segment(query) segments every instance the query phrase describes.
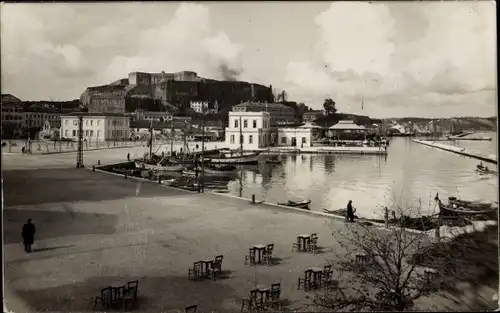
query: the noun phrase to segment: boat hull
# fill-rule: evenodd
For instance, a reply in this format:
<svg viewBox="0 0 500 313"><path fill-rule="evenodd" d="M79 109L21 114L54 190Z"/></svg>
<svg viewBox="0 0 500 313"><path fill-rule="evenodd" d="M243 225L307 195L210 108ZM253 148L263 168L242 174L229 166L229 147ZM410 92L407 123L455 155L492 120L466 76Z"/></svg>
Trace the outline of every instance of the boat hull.
<svg viewBox="0 0 500 313"><path fill-rule="evenodd" d="M214 158L211 158L210 161L213 164L258 164L259 162L259 156L258 152L253 154L249 154L241 156L230 156Z"/></svg>
<svg viewBox="0 0 500 313"><path fill-rule="evenodd" d="M184 165L165 165L167 166L149 164L142 162L137 162L136 160L135 164L136 168L145 169L150 169L154 171L174 172L182 172L184 169Z"/></svg>
<svg viewBox="0 0 500 313"><path fill-rule="evenodd" d="M280 205L297 208L306 210L310 210L309 205L311 202L309 199L308 201L294 202L290 201L286 203L278 203L278 205Z"/></svg>

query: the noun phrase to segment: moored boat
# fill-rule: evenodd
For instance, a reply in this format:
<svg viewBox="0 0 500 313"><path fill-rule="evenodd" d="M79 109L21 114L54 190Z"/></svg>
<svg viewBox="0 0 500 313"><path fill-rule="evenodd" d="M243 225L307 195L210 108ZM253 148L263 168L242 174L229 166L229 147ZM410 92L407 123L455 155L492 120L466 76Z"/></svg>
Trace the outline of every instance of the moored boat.
<svg viewBox="0 0 500 313"><path fill-rule="evenodd" d="M223 166L209 166L204 168L204 173L208 174L217 175L228 175L237 173L237 168L233 165L227 165Z"/></svg>
<svg viewBox="0 0 500 313"><path fill-rule="evenodd" d="M150 169L154 171L176 172L182 172L185 167L183 164L178 164L168 163L164 165L163 165L159 163L155 164L151 164L143 161L135 161L135 164L136 168L143 169Z"/></svg>
<svg viewBox="0 0 500 313"><path fill-rule="evenodd" d="M228 153L219 155L219 157L214 157L209 160L213 164L258 164L260 152L243 152L245 153L238 152L234 152L230 154Z"/></svg>
<svg viewBox="0 0 500 313"><path fill-rule="evenodd" d="M311 202L311 200L309 200L293 201L289 200L285 203L278 203L278 205L280 205L292 207L309 210L309 205Z"/></svg>

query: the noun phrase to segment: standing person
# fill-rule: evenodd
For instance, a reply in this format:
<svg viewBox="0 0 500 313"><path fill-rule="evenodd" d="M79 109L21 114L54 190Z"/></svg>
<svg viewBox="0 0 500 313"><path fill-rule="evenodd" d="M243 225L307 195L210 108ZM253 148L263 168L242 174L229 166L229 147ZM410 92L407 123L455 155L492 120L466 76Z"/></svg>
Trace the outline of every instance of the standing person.
<svg viewBox="0 0 500 313"><path fill-rule="evenodd" d="M36 230L34 224L30 222L32 222L31 218L27 219L27 223L23 225L22 231L23 243L25 248L25 252L31 252L31 247L34 242L34 235Z"/></svg>
<svg viewBox="0 0 500 313"><path fill-rule="evenodd" d="M127 160L130 161L130 153L127 153Z"/></svg>
<svg viewBox="0 0 500 313"><path fill-rule="evenodd" d="M348 204L347 205L347 217L348 221L353 222L354 222L354 210L352 206L352 200L349 200Z"/></svg>

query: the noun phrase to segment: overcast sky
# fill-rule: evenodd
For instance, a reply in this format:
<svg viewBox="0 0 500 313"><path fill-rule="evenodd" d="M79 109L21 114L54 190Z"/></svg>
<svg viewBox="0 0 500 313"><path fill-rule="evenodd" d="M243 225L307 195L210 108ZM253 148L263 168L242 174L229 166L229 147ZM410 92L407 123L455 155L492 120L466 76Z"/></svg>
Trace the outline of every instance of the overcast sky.
<svg viewBox="0 0 500 313"><path fill-rule="evenodd" d="M362 113L375 117L404 116L496 116L496 48L495 3L487 1L465 2L395 2L391 3L347 2L273 2L147 3L1 4L1 57L2 93L10 93L24 100L77 99L87 86L102 85L127 76L131 71L170 72L190 69L205 77L221 78L220 67L224 65L240 73L240 79L268 85L287 92L290 100L304 102L311 107L320 108L326 96L333 98L341 112Z"/></svg>

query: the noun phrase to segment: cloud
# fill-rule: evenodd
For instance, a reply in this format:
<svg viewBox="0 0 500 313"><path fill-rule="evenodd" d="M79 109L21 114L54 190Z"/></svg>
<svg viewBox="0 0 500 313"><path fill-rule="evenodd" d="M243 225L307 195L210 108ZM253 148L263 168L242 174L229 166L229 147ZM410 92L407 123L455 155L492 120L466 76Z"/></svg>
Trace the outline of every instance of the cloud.
<svg viewBox="0 0 500 313"><path fill-rule="evenodd" d="M360 2L335 2L328 9L317 16L315 20L320 32L320 39L310 60L288 62L286 77L290 95L316 102L318 107L324 97L335 97L342 111L342 102L346 106L368 99L373 107L372 113L386 113L405 102L409 102L422 108L436 106L436 111L440 111L439 104L443 102L460 103L460 97L470 99L469 95L486 92L494 93L496 83L495 64L495 17L494 4L487 2L376 3ZM494 110L494 102L474 103L491 114ZM478 96L479 101L489 101L492 97ZM453 101L447 95L454 95Z"/></svg>
<svg viewBox="0 0 500 313"><path fill-rule="evenodd" d="M223 79L229 72L238 77L242 70L240 54L242 49L242 45L232 42L225 32L221 31L213 36L210 27L210 19L209 10L205 5L189 3L181 3L175 12L174 16L170 22L157 28L147 29L137 34L139 50L135 56L115 56L106 71L106 76L110 79L116 79L126 76L129 72L136 71L159 72L163 69L169 72L184 70L192 70L209 77Z"/></svg>
<svg viewBox="0 0 500 313"><path fill-rule="evenodd" d="M171 72L182 70L193 70L210 78L221 78L229 76L238 76L243 72L241 58L242 45L234 43L224 31L211 29L210 12L206 5L191 3L124 3L116 4L110 3L20 4L2 4L1 25L2 89L26 100L37 100L50 98L71 99L78 98L87 86L106 84L125 77L132 71Z"/></svg>

